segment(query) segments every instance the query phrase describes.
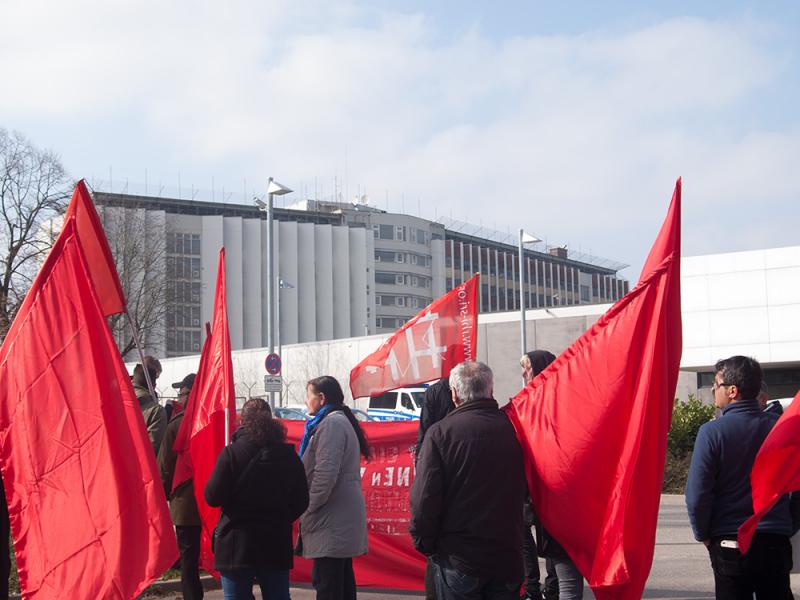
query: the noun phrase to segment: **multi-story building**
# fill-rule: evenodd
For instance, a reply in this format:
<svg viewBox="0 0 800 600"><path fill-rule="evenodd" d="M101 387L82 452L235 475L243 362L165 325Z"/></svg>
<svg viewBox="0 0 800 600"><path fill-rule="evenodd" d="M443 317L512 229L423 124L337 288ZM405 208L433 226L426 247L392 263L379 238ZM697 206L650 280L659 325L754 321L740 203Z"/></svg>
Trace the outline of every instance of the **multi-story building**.
<svg viewBox="0 0 800 600"><path fill-rule="evenodd" d="M394 331L437 297L479 272L481 276L480 310L485 313L519 309L519 268L515 236L480 229L450 220L436 222L409 215L391 213L363 204L306 200L286 208L274 208L275 272L285 285L275 287L279 300L275 340L285 344L328 340ZM144 342L150 351L165 357L199 353L204 322L211 320L218 250L225 246L229 322L233 349L264 347L267 338L266 271L266 214L253 206L95 192L100 218L121 220L127 215L148 215L147 243L164 249L164 274L155 274L166 288L165 336ZM625 265L572 253L563 248L532 247L524 251L523 288L528 308L609 302L627 293L629 283L616 274ZM112 251L125 252L124 247L111 240ZM157 231L148 224L158 223Z"/></svg>

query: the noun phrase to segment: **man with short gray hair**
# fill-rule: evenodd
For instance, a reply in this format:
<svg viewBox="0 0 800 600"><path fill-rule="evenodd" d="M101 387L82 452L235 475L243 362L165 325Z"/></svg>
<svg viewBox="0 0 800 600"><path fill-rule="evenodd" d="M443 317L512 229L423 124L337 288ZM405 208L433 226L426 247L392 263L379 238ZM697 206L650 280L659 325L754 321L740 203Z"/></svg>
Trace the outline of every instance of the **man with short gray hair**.
<svg viewBox="0 0 800 600"><path fill-rule="evenodd" d="M455 409L427 431L420 452L410 496L411 508L410 532L416 549L432 558L435 569L437 595L440 600L467 600L482 598L517 600L523 576L522 539L522 505L525 493L522 453L512 425L493 398L493 377L491 369L483 363L467 361L458 365L451 371L449 381Z"/></svg>

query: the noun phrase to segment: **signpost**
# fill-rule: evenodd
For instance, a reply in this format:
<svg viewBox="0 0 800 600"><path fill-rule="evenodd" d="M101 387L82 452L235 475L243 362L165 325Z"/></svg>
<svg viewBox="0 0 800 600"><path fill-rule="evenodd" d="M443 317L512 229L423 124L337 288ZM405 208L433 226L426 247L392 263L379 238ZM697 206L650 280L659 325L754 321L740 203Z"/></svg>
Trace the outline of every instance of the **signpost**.
<svg viewBox="0 0 800 600"><path fill-rule="evenodd" d="M265 392L271 394L276 392L280 394L282 391L282 378L280 374L281 373L282 363L280 356L272 351L267 356L265 360L265 367L267 374L264 378L264 384Z"/></svg>

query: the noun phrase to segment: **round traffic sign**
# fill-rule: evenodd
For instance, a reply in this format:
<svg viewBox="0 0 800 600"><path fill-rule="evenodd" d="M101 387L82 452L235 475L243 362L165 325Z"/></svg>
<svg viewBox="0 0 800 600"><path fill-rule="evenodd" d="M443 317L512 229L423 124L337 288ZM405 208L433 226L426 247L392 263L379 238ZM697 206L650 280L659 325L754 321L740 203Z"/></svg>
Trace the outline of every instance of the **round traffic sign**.
<svg viewBox="0 0 800 600"><path fill-rule="evenodd" d="M280 356L276 353L271 353L266 356L265 365L266 371L271 375L279 375L281 371L282 362Z"/></svg>

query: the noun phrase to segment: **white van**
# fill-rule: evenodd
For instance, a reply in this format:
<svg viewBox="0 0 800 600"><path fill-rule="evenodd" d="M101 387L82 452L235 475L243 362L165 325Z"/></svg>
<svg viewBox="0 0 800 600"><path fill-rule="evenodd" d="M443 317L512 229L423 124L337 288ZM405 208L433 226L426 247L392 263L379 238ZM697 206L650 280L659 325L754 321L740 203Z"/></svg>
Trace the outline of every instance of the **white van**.
<svg viewBox="0 0 800 600"><path fill-rule="evenodd" d="M407 388L401 388L370 397L367 414L374 420L383 421L414 420L419 420L424 399L426 387L411 387Z"/></svg>

